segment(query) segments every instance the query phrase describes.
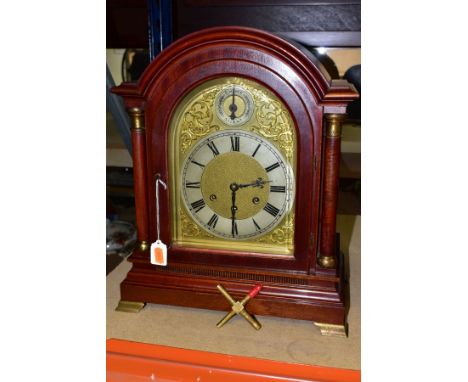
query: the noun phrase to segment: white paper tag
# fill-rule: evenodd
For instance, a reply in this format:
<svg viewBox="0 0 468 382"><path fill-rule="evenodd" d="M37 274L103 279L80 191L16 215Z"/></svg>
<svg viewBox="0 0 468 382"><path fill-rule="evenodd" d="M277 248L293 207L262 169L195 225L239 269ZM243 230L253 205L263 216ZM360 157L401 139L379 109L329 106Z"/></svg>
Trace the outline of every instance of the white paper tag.
<svg viewBox="0 0 468 382"><path fill-rule="evenodd" d="M160 266L166 266L167 264L167 247L162 241L158 240L155 240L157 241L151 244L150 255L150 260L152 264Z"/></svg>

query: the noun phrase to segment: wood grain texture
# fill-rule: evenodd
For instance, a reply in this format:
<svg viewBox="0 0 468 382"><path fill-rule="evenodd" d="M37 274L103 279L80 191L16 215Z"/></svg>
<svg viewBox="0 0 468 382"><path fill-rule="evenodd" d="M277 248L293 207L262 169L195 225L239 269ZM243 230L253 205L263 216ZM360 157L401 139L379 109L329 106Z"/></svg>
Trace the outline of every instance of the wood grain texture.
<svg viewBox="0 0 468 382"><path fill-rule="evenodd" d="M337 271L338 276L330 275L325 276L315 275L294 276L290 274L286 276L279 270L275 272L258 272L259 280L252 276L252 272L243 268L229 268L225 266L210 267L226 274L220 276L214 272L210 275L201 275L199 266L186 264L185 271L169 270L163 268L147 267L134 262L133 267L121 285L121 299L129 301L142 301L161 304L167 304L217 310L230 311L229 304L216 288L217 283L222 284L234 298L242 299L257 283L263 284L263 288L255 298L249 302L249 312L256 314L309 320L340 325L344 325L347 308L343 266L344 262L338 249L336 255L341 268ZM231 277L228 272L235 273ZM269 281L276 277L275 281ZM283 278L278 277L282 274Z"/></svg>
<svg viewBox="0 0 468 382"><path fill-rule="evenodd" d="M316 267L321 219L320 213L322 176L323 138L323 108L345 109L348 102L358 96L354 88L345 81L333 81L309 52L296 45L263 31L238 27L227 27L204 30L182 38L162 52L149 66L136 84L123 84L112 91L123 96L127 108L136 107L145 109L146 159L146 181L147 195L155 195L154 174L160 174L165 182L169 177L168 154L168 131L171 115L184 95L205 81L223 76L236 76L256 81L271 90L286 105L293 119L297 136L297 153L294 256L290 258L246 252L233 252L176 246L171 243L169 193L160 192L161 239L168 244L169 268L156 268L149 263L148 253L137 250L132 256L133 267L121 286L121 298L125 300L180 305L213 309L226 309L226 302L216 289L216 283L222 283L235 295L241 296L248 292L257 280L264 285L261 293L249 304L253 313L308 319L325 323L344 324L346 308L344 301L344 275L340 260L335 271L316 275ZM149 240L154 241L156 237L155 198L149 198L146 212L149 217ZM338 192L332 185L324 192ZM339 257L339 245L332 248ZM333 163L340 157L331 156L329 160Z"/></svg>
<svg viewBox="0 0 468 382"><path fill-rule="evenodd" d="M325 143L324 166L323 189L322 214L321 223L320 256L334 257L335 255L336 216L338 196L338 189L341 137L325 137Z"/></svg>
<svg viewBox="0 0 468 382"><path fill-rule="evenodd" d="M137 237L138 241L148 241L149 235L148 217L147 184L146 161L146 152L145 131L142 129L135 129L133 128L131 133L132 137L134 177L135 212L137 232Z"/></svg>

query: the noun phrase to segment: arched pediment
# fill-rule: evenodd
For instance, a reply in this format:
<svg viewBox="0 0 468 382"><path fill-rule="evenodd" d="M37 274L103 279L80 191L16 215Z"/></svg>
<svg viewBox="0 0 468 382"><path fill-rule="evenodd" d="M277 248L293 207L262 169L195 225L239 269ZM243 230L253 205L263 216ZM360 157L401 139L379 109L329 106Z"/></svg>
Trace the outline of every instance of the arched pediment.
<svg viewBox="0 0 468 382"><path fill-rule="evenodd" d="M113 92L124 97L127 107L144 107L144 102L153 91L155 86L169 82L187 70L199 67L202 71L207 64L214 64L218 61L225 63L231 61L235 67L235 62L250 63L267 67L283 75L294 87L295 83L305 84L312 95L316 105L343 108L350 101L358 97L353 86L345 80L331 80L325 69L311 53L299 45L267 32L255 29L242 27L218 27L199 31L186 36L174 42L153 60L143 73L138 82L133 84L125 83L113 89Z"/></svg>

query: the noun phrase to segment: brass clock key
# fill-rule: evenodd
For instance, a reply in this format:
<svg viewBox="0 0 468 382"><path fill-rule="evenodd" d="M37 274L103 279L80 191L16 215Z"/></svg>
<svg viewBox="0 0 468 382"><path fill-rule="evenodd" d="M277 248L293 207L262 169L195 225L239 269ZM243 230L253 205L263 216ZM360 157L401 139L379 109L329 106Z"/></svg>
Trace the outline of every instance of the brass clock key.
<svg viewBox="0 0 468 382"><path fill-rule="evenodd" d="M246 311L245 306L249 300L257 295L262 287L261 285L257 285L246 295L242 301L235 301L225 289L223 286L218 284L217 287L218 289L223 295L232 305L232 310L221 320L217 323L217 327L220 328L226 324L229 320L237 314L241 315L243 317L257 330L261 329L261 325L256 318L251 315Z"/></svg>

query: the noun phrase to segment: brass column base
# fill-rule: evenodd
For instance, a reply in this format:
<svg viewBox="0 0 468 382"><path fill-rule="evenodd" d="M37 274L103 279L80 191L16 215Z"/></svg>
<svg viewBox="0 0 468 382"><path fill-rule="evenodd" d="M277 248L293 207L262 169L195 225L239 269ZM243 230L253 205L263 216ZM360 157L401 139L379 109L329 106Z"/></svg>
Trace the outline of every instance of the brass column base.
<svg viewBox="0 0 468 382"><path fill-rule="evenodd" d="M336 261L335 257L331 256L322 256L318 258L318 263L321 267L328 268L335 268L336 266Z"/></svg>
<svg viewBox="0 0 468 382"><path fill-rule="evenodd" d="M347 325L339 325L323 323L314 322L315 325L320 329L322 337L323 336L339 337L346 338L347 336Z"/></svg>
<svg viewBox="0 0 468 382"><path fill-rule="evenodd" d="M139 311L145 307L146 303L142 302L120 300L118 305L115 310L118 311L134 313L138 313Z"/></svg>
<svg viewBox="0 0 468 382"><path fill-rule="evenodd" d="M139 250L144 252L149 250L150 246L148 242L144 240L141 241L137 243L137 247Z"/></svg>

